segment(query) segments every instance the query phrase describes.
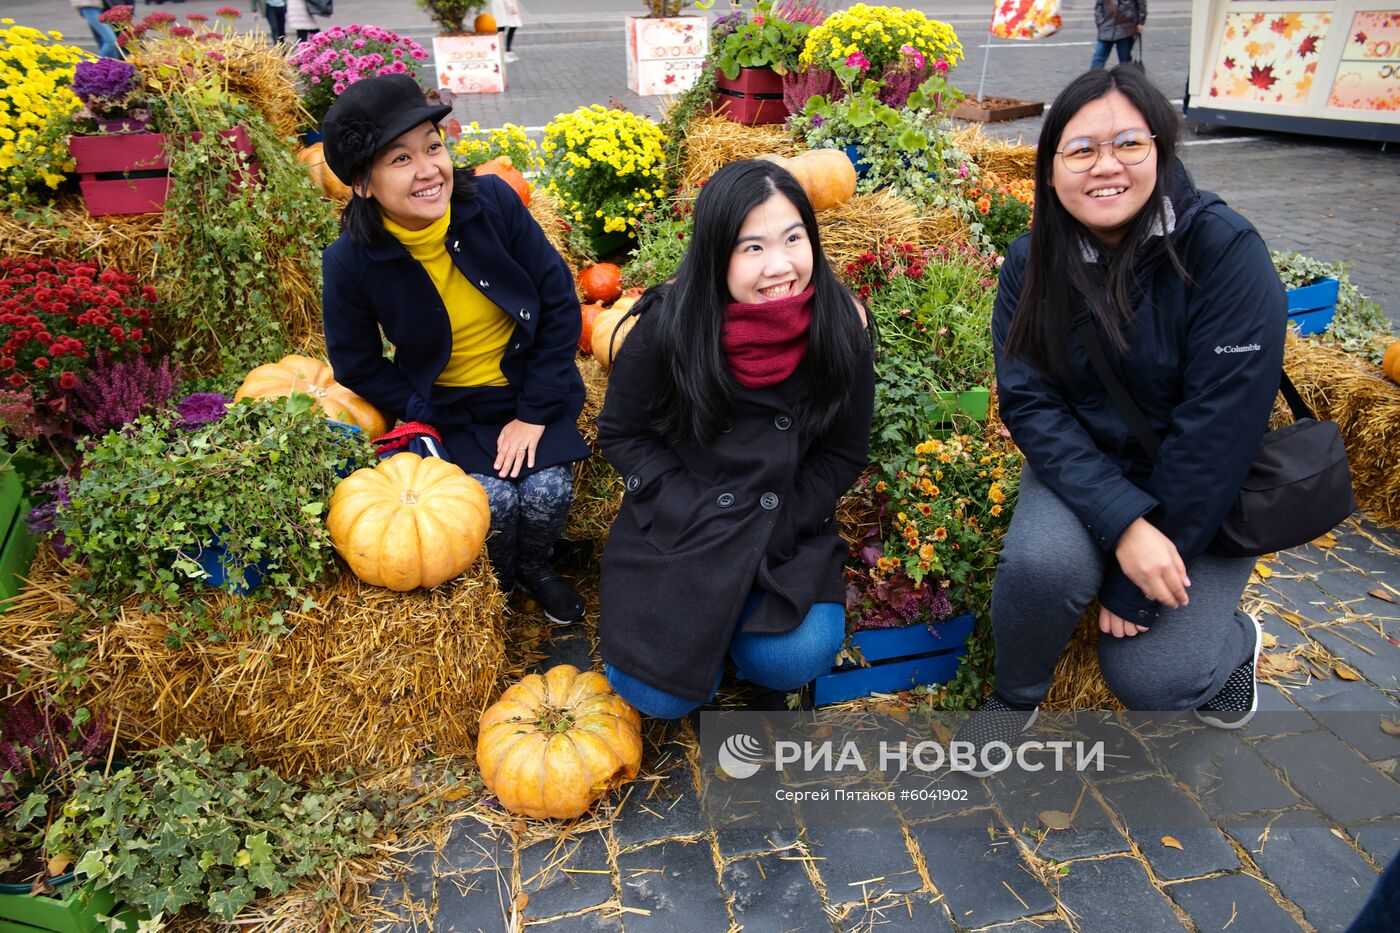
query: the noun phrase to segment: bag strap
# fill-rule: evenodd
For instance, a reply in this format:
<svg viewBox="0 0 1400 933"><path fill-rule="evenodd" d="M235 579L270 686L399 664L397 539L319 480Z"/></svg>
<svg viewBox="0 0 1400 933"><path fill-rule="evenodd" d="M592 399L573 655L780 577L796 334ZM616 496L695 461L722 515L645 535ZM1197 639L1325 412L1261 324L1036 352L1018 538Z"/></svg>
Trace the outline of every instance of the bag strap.
<svg viewBox="0 0 1400 933"><path fill-rule="evenodd" d="M1081 308L1074 317L1073 326L1085 346L1094 368L1134 435L1153 461L1158 457L1161 440L1142 411L1133 400L1125 387L1110 367L1102 345L1087 308ZM1285 369L1281 369L1280 389L1296 420L1312 419L1316 416L1303 399Z"/></svg>

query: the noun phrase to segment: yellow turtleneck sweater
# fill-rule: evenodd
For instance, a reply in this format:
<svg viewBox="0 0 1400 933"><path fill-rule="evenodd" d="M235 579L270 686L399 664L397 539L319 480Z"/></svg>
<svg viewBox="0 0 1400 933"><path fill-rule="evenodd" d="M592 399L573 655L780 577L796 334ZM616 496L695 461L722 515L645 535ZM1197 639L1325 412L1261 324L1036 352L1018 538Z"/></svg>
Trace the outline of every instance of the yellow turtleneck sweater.
<svg viewBox="0 0 1400 933"><path fill-rule="evenodd" d="M446 250L445 239L450 217L450 212L423 230L408 230L383 216L384 226L427 271L449 314L452 337L452 352L447 364L435 382L445 386L503 386L509 384L500 369L500 363L515 326L514 320L470 283L455 266Z"/></svg>

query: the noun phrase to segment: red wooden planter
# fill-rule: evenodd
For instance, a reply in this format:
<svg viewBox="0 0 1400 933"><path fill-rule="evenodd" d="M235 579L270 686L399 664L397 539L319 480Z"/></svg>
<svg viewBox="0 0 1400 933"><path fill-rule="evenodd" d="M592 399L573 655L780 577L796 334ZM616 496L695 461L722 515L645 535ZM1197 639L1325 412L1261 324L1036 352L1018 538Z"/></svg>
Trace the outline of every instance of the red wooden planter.
<svg viewBox="0 0 1400 933"><path fill-rule="evenodd" d="M713 101L713 110L730 120L748 125L776 124L784 122L789 114L783 95L781 77L770 68L742 68L737 78L732 80L726 78L722 72L717 75L717 89Z"/></svg>
<svg viewBox="0 0 1400 933"><path fill-rule="evenodd" d="M143 214L162 211L168 193L169 179L164 135L152 133L117 135L75 136L70 139L70 150L77 164L81 190L91 216ZM243 180L257 181L260 177L254 149L245 128L240 126L218 133L241 155L245 168L234 179L235 186ZM203 135L195 132L191 138L197 141Z"/></svg>

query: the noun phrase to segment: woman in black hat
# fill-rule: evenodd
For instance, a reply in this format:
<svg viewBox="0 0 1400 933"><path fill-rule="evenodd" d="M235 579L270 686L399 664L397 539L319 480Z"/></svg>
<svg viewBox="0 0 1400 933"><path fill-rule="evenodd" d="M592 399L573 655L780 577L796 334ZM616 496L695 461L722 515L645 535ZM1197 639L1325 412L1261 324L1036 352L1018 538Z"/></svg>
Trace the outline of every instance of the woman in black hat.
<svg viewBox="0 0 1400 933"><path fill-rule="evenodd" d="M454 168L436 123L449 114L450 106L429 104L413 78L388 74L354 83L332 105L323 123L325 162L354 192L342 215L342 233L323 256L323 313L328 352L337 380L401 421L428 423L438 431L452 459L486 487L492 515L489 551L503 590L522 584L557 624L582 619L583 599L549 566L550 551L565 525L572 496L571 463L591 453L575 427L585 392L573 358L582 323L571 273L515 193L500 179ZM385 357L380 330L395 350Z"/></svg>

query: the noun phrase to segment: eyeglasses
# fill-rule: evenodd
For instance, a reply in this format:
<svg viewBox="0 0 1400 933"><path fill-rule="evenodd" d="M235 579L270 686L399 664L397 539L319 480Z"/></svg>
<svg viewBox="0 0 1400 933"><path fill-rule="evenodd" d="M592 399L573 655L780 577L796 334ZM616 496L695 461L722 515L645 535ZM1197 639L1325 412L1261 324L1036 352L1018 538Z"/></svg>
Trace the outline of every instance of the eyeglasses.
<svg viewBox="0 0 1400 933"><path fill-rule="evenodd" d="M1105 147L1110 147L1116 160L1122 165L1136 165L1146 160L1151 152L1155 134L1147 134L1141 130L1125 130L1112 139L1096 142L1087 137L1079 137L1069 140L1057 153L1062 159L1066 168L1073 173L1086 172L1096 165Z"/></svg>

